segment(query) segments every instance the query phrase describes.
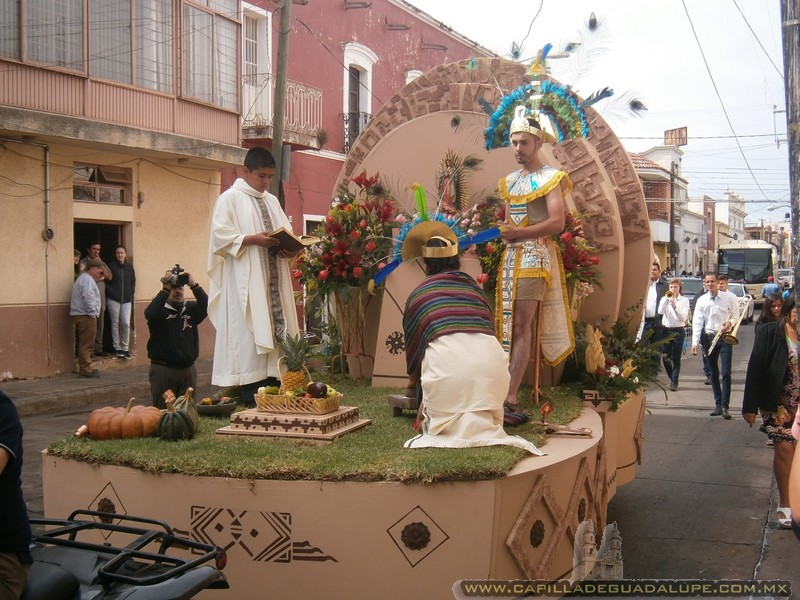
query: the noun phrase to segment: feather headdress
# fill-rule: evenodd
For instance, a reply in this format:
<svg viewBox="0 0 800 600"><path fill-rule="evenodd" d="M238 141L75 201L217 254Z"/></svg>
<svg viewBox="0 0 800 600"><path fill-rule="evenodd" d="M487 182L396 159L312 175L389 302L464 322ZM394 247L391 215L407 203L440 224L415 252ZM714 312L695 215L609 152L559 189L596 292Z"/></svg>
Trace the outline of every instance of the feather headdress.
<svg viewBox="0 0 800 600"><path fill-rule="evenodd" d="M427 234L442 236L443 232L450 231L445 237L449 240L457 241L457 249L461 251L473 245L484 243L500 237L501 232L498 227L493 227L472 235L463 231L455 218L440 212L433 216L420 210L414 219L405 223L400 229L394 243L392 260L376 273L373 285L379 285L397 268L406 260L412 259L422 255L421 251L413 251L409 248L418 248L421 238L423 246L428 238ZM420 184L414 184L410 187L413 189L418 208L422 205L427 205L425 190ZM414 241L410 246L407 242L409 238Z"/></svg>

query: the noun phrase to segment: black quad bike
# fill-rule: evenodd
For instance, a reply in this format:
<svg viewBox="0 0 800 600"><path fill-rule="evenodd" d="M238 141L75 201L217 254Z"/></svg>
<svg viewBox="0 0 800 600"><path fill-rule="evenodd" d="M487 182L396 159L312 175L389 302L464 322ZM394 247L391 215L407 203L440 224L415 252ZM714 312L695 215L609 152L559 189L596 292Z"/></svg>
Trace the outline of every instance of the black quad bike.
<svg viewBox="0 0 800 600"><path fill-rule="evenodd" d="M35 533L32 551L34 562L21 600L181 600L191 598L205 588L228 589L228 583L222 572L227 559L221 548L176 536L168 524L156 520L88 510L77 510L66 519L30 519ZM103 540L113 533L115 540L123 539L125 546L81 539L89 537L96 540L102 536Z"/></svg>

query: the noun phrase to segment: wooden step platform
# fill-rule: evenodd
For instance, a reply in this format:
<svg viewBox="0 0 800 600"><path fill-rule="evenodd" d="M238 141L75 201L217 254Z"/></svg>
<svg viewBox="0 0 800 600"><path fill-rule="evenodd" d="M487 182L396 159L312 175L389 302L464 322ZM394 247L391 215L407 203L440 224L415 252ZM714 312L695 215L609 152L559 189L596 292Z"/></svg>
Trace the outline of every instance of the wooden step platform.
<svg viewBox="0 0 800 600"><path fill-rule="evenodd" d="M372 420L359 418L359 412L357 407L340 406L337 410L326 414L304 414L264 412L254 408L233 413L230 418L230 425L216 430L217 435L241 435L257 437L277 437L310 440L320 443L330 443L337 438L371 424Z"/></svg>

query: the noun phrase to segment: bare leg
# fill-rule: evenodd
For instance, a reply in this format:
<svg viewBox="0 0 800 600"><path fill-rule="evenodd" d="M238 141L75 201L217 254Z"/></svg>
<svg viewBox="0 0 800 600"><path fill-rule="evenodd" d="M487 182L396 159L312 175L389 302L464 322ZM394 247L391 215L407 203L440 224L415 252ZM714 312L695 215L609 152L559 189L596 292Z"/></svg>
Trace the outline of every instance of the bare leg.
<svg viewBox="0 0 800 600"><path fill-rule="evenodd" d="M534 338L533 355L534 365L533 400L534 404L538 407L540 402L539 393L541 358L541 326L540 328L542 309L542 303L538 302L536 311L536 329Z"/></svg>
<svg viewBox="0 0 800 600"><path fill-rule="evenodd" d="M779 506L784 507L789 507L789 479L792 466L794 452L795 448L793 443L784 441L775 441L774 446L773 468L778 488L780 500Z"/></svg>
<svg viewBox="0 0 800 600"><path fill-rule="evenodd" d="M512 338L509 369L510 373L510 383L505 402L513 406L517 405L517 393L520 386L526 369L530 359L532 341L531 330L532 322L539 302L535 300L516 300L513 305L512 328Z"/></svg>

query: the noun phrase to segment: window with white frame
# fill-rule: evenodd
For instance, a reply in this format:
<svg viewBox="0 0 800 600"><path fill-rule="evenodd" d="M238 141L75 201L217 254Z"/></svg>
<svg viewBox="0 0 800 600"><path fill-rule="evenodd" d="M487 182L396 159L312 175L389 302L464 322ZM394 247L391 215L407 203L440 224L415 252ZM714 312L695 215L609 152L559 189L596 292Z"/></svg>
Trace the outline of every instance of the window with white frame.
<svg viewBox="0 0 800 600"><path fill-rule="evenodd" d="M378 60L378 56L369 48L357 43L349 43L344 46L343 100L344 134L344 151L347 152L358 135L366 126L371 115L372 87L372 73L373 67Z"/></svg>
<svg viewBox="0 0 800 600"><path fill-rule="evenodd" d="M242 49L243 83L242 113L245 126L261 119L271 119L273 99L271 77L271 45L270 41L271 23L271 14L259 7L243 2L242 7Z"/></svg>
<svg viewBox="0 0 800 600"><path fill-rule="evenodd" d="M238 0L201 0L196 3L183 3L183 95L201 100L228 109L237 110L239 105L238 98L239 88L238 57L239 19Z"/></svg>
<svg viewBox="0 0 800 600"><path fill-rule="evenodd" d="M73 169L73 200L77 202L95 202L119 205L131 205L132 196L131 191L132 173L131 169L113 166L74 164Z"/></svg>

